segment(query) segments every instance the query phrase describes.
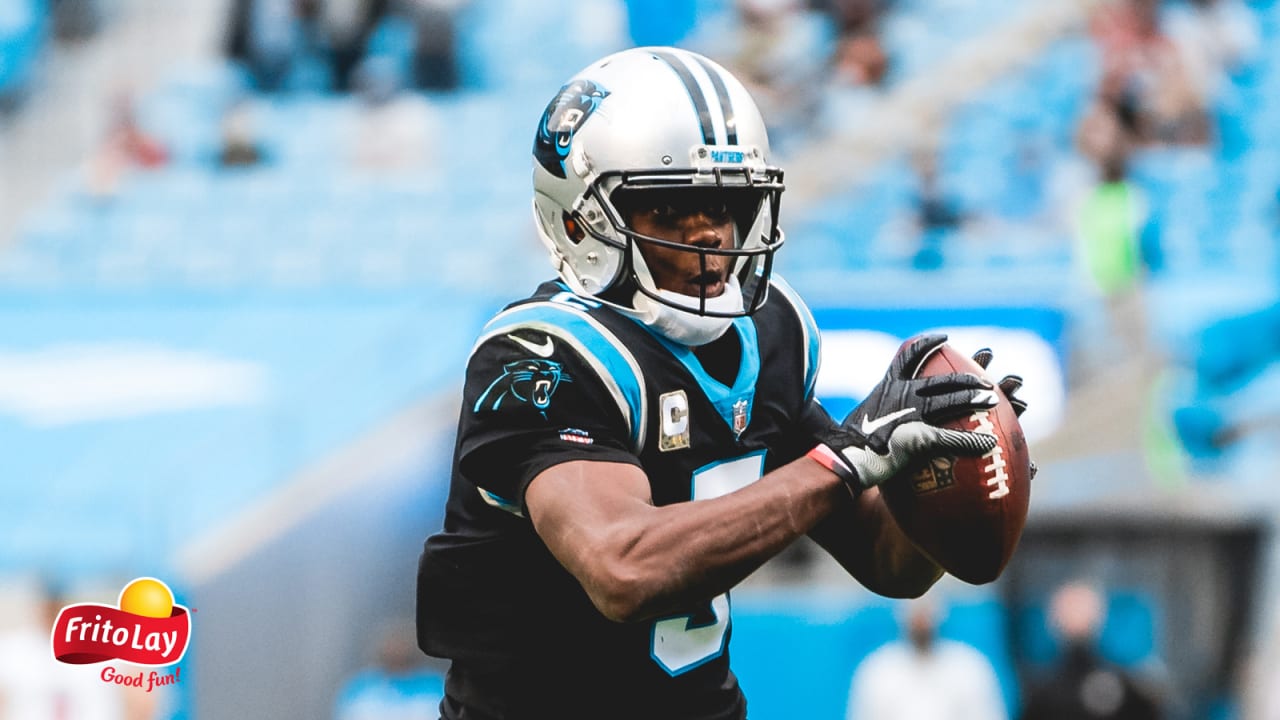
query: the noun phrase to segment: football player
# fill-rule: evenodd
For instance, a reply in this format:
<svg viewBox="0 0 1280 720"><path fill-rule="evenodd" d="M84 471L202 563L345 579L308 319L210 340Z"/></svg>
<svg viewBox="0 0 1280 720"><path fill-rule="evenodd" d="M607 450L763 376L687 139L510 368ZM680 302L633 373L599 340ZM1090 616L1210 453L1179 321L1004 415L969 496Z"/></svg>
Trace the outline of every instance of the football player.
<svg viewBox="0 0 1280 720"><path fill-rule="evenodd" d="M440 713L447 719L744 718L747 704L729 665L730 588L802 535L809 534L865 586L887 596L919 596L942 574L894 525L876 488L918 454L983 454L995 444L993 436L938 428L937 423L993 405L996 397L986 379L960 374L911 379L913 370L945 337L926 337L899 352L881 383L842 425L832 421L813 398L819 354L819 333L801 298L770 270L783 236L777 225L784 173L772 164L760 112L740 82L703 56L672 48L639 48L606 57L577 74L546 106L533 147L534 220L559 276L499 313L486 325L469 358L444 529L426 540L418 575L418 638L425 653L452 660Z"/></svg>

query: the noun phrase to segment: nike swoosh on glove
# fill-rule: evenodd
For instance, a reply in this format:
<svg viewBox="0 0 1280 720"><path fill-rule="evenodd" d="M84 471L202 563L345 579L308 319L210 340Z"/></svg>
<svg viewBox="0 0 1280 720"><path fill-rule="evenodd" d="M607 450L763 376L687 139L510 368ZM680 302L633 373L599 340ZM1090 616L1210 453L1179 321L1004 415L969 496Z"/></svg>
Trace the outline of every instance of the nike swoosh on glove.
<svg viewBox="0 0 1280 720"><path fill-rule="evenodd" d="M955 373L919 378L914 377L919 367L933 350L946 342L946 334L923 336L900 349L883 378L860 405L840 424L822 433L819 444L809 455L841 477L855 493L881 484L895 475L915 458L945 454L982 455L995 447L994 435L941 428L935 424L997 405L998 398L988 380L966 373Z"/></svg>

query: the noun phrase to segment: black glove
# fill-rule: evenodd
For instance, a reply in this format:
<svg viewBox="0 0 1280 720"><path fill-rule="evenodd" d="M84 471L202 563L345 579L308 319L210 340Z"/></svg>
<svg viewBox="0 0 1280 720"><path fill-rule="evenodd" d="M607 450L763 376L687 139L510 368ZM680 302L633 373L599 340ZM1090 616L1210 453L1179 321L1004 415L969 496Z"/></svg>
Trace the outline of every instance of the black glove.
<svg viewBox="0 0 1280 720"><path fill-rule="evenodd" d="M1027 408L1027 402L1013 396L1023 384L1023 380L1021 376L1009 374L1003 377L998 384L1002 392L1012 405L1016 416L1020 417ZM973 360L985 370L989 365L993 357L993 352L988 348L983 348L974 353Z"/></svg>
<svg viewBox="0 0 1280 720"><path fill-rule="evenodd" d="M1000 389L1013 408L1016 417L1020 417L1027 410L1027 403L1022 399L1015 397L1015 393L1022 387L1023 381L1022 376L1010 374L1005 376L997 383ZM993 357L993 352L988 348L983 348L974 353L972 359L985 370L989 365ZM1037 463L1030 461L1030 476L1033 480L1038 471Z"/></svg>
<svg viewBox="0 0 1280 720"><path fill-rule="evenodd" d="M930 352L946 342L946 335L922 336L900 350L883 378L860 405L839 425L821 434L820 444L808 455L838 474L855 493L880 484L894 476L914 458L944 454L983 455L997 444L994 435L939 428L933 424L996 406L997 399L990 382L965 372L919 378L912 377Z"/></svg>

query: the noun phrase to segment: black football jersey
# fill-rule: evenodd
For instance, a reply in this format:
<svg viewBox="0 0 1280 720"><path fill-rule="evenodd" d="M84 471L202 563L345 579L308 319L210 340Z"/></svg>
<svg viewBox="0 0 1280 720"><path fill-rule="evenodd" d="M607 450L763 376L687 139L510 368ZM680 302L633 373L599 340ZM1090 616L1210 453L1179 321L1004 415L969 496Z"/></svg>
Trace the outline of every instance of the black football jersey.
<svg viewBox="0 0 1280 720"><path fill-rule="evenodd" d="M729 667L730 599L726 594L647 622L616 623L599 614L576 579L557 562L524 515L525 486L544 469L573 459L626 462L645 470L655 505L694 501L732 492L809 450L814 440L800 425L801 410L812 397L819 356L818 332L808 311L790 288L775 276L768 302L754 316L735 319L730 330L740 341L736 377L730 385L713 378L690 349L671 342L632 319L550 281L529 299L510 306L488 322L468 361L444 530L426 540L419 567L417 623L420 646L429 655L451 659L442 714L448 719L647 718L717 720L745 717L745 700Z"/></svg>

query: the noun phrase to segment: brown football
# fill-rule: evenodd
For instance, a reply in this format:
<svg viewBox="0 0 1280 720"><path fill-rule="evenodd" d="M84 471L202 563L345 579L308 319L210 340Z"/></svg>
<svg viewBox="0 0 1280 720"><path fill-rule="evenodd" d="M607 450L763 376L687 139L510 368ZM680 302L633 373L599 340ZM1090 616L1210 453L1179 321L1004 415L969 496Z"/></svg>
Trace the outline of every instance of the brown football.
<svg viewBox="0 0 1280 720"><path fill-rule="evenodd" d="M994 581L1002 572L1018 544L1028 512L1031 477L1029 453L1021 426L1010 402L997 387L999 402L993 410L981 411L944 423L943 427L992 433L999 439L996 448L981 457L938 456L910 466L880 487L892 516L916 546L949 573L973 585ZM915 375L921 377L958 372L986 376L983 368L966 355L945 344L928 355Z"/></svg>

